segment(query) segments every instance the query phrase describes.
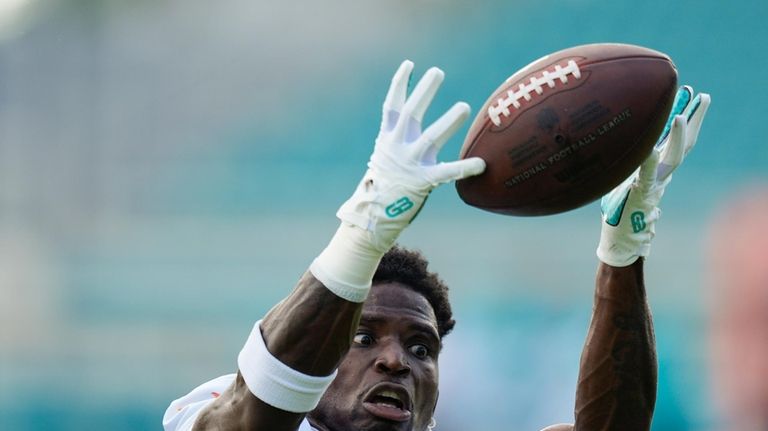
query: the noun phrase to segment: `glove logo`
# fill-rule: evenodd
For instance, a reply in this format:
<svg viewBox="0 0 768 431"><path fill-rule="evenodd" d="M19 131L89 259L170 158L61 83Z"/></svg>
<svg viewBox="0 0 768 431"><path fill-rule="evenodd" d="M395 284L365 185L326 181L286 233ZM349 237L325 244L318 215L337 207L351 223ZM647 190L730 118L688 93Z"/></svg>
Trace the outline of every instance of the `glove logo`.
<svg viewBox="0 0 768 431"><path fill-rule="evenodd" d="M644 219L644 213L640 211L637 211L631 214L631 221L633 232L636 233L642 232L646 227L646 223Z"/></svg>
<svg viewBox="0 0 768 431"><path fill-rule="evenodd" d="M409 198L404 196L396 201L385 208L385 212L388 217L393 218L411 209L415 205Z"/></svg>

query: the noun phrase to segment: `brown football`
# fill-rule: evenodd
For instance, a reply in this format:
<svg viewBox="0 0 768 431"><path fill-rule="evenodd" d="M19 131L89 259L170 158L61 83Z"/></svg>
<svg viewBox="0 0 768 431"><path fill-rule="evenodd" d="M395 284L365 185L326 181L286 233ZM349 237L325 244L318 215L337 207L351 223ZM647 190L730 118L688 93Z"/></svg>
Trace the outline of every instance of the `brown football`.
<svg viewBox="0 0 768 431"><path fill-rule="evenodd" d="M677 71L671 59L665 54L639 46L606 43L578 46L553 53L533 62L510 77L492 94L471 125L460 154L462 158L477 156L486 160L487 168L483 174L458 181L456 185L460 197L466 203L488 211L517 216L534 216L560 213L588 204L605 194L631 174L650 153L667 120L677 88Z"/></svg>

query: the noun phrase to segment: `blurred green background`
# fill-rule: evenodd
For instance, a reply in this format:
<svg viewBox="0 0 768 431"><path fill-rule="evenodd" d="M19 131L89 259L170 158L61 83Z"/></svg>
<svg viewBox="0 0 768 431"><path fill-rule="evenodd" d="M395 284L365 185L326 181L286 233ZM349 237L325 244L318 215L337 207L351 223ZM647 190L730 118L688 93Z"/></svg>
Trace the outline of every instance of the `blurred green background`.
<svg viewBox="0 0 768 431"><path fill-rule="evenodd" d="M670 54L678 66L681 82L712 94L713 102L696 148L675 178L662 204L664 212L646 269L649 298L655 315L660 366L659 398L654 423L655 431L711 429L718 416L712 404L707 359L707 269L702 258L707 226L718 203L743 183L768 178L768 154L759 120L768 89L760 80L767 70L763 47L768 38L768 1L605 1L601 0L475 1L432 0L287 2L247 1L88 1L0 0L0 430L158 429L167 404L203 381L236 370L236 356L253 322L288 292L335 230L335 209L350 195L363 171L379 124L380 106L393 72L405 57L415 61L417 77L433 64L446 71L446 81L426 117L430 122L458 99L478 108L507 76L541 55L577 44L612 41L645 45ZM452 186L439 188L401 243L422 250L451 287L457 326L441 358L441 394L437 417L439 430L537 430L551 423L572 421L578 362L590 315L599 228L597 204L568 213L544 218L505 218L462 205ZM458 136L443 149L442 160L455 159L462 140Z"/></svg>

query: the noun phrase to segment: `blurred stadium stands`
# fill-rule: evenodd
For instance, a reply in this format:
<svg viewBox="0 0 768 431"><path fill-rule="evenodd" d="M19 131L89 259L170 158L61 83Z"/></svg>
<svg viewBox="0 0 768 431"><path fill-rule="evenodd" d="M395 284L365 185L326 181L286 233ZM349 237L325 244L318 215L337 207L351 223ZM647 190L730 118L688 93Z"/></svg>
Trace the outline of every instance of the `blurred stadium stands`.
<svg viewBox="0 0 768 431"><path fill-rule="evenodd" d="M392 73L403 58L414 59L419 74L434 64L446 70L446 80L427 117L428 122L460 98L477 109L501 80L547 52L582 43L613 41L646 45L670 54L678 65L681 82L712 94L713 102L697 148L677 175L663 202L664 214L647 268L648 293L656 319L661 381L654 431L706 430L714 423L705 361L702 238L713 207L738 184L768 176L768 152L760 120L768 90L760 81L768 60L758 53L767 37L768 3L760 1L484 1L434 0L282 2L234 0L229 2L173 1L0 0L0 430L157 429L168 402L205 380L235 370L235 357L252 323L288 291L333 232L335 208L350 194L363 170L377 130L380 104ZM438 190L402 243L423 250L451 286L458 325L443 354L438 430L534 430L571 419L578 361L590 314L599 225L596 205L561 215L537 219L506 218L463 206L450 185ZM461 145L458 138L447 145L441 158L452 159Z"/></svg>

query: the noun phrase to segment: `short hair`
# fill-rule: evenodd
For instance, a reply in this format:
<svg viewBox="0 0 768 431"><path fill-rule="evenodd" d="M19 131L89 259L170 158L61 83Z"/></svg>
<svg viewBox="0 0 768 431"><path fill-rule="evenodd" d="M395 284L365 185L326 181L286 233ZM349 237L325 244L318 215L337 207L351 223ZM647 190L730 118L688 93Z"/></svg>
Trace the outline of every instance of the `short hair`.
<svg viewBox="0 0 768 431"><path fill-rule="evenodd" d="M373 283L397 282L402 284L425 297L434 310L437 322L438 333L441 338L451 332L455 324L448 295L448 287L438 275L428 270L428 261L420 252L395 245L383 257L373 277Z"/></svg>

